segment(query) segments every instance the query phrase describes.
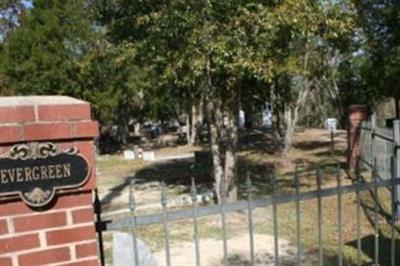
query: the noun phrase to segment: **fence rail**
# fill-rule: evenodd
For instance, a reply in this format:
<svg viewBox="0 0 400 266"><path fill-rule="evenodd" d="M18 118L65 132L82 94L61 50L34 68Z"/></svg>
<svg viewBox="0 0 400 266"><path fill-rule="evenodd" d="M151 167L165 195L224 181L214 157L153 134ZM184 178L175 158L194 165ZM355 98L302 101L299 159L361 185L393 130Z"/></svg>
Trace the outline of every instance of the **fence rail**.
<svg viewBox="0 0 400 266"><path fill-rule="evenodd" d="M363 162L372 169L376 159L377 167L382 177L388 179L390 179L392 175L391 168L391 158L396 156L397 151L396 150L400 143L400 139L398 139L399 134L396 134L396 131L400 131L399 121L395 121L393 128L386 128L377 126L376 117L375 113L366 121L362 122L360 129L360 133L361 155Z"/></svg>
<svg viewBox="0 0 400 266"><path fill-rule="evenodd" d="M367 121L363 121L361 124L360 131L361 156L360 161L362 162L362 166L366 166L372 170L378 171L383 179L389 179L400 176L400 120L393 121L393 128L381 127L377 126L377 119L375 114L372 114ZM400 190L399 186L395 186L392 190L393 202L395 203L396 215L396 219L400 219Z"/></svg>
<svg viewBox="0 0 400 266"><path fill-rule="evenodd" d="M274 203L278 205L299 201L299 202L304 201L327 197L338 195L338 189L340 188L342 194L354 193L358 188L360 192L363 191L370 190L375 188L375 182L364 182L360 181L360 183L351 184L338 187L328 188L291 195L278 195L274 197L263 199L242 200L234 202L229 202L225 204L225 212L228 213L235 212L248 209L248 205L252 209L272 206ZM166 218L164 218L164 214L160 213L138 216L136 218L136 227L162 223L164 219L165 219L169 222L190 218L194 216L194 209L185 209L183 210L168 211ZM104 221L103 228L107 230L120 230L131 226L131 218L123 218L115 221ZM197 218L214 215L216 215L222 212L222 205L214 205L216 206L200 207L196 207L197 214ZM391 186L391 180L381 179L376 184L377 188ZM398 180L395 184L400 184Z"/></svg>
<svg viewBox="0 0 400 266"><path fill-rule="evenodd" d="M255 265L254 223L252 211L256 208L272 206L273 216L274 252L274 265L280 265L279 234L277 209L281 204L295 203L296 221L296 262L299 266L303 255L301 243L301 223L300 206L301 202L309 200L317 200L318 246L318 265L324 265L324 234L322 209L322 202L325 197L337 196L338 200L337 230L338 234L338 264L343 266L343 195L355 192L357 208L357 255L358 265L362 265L361 257L362 243L361 221L362 201L360 195L361 191L371 191L376 193L379 187L387 187L393 190L400 184L399 177L388 179L380 177L378 169L373 169L372 181L366 182L358 170L351 184L343 185L343 172L338 164L335 169L337 181L336 187L322 188L322 182L325 176L323 169L318 169L315 176L316 190L305 192L300 192L299 176L297 168L293 178L293 183L296 191L291 195L284 195L278 194L275 175L269 179L272 190L272 196L262 199L253 199L254 193L251 179L248 175L245 184L246 199L231 203L226 201L226 197L222 194L222 202L215 206L201 207L197 202L196 180L192 179L191 188L191 208L180 210L168 210L166 193L164 184L161 185L161 195L160 200L162 211L156 214L137 216L134 193L135 185L132 181L130 188L130 217L103 222L99 213L98 217L97 230L101 239L103 231L131 229L134 246L135 260L135 265L139 265L138 257L139 251L137 247L137 231L139 227L155 224L163 225L164 237L165 257L166 265L171 266L170 241L169 227L171 223L184 219L190 219L193 226L196 265L200 265L199 230L199 218L212 215L219 215L221 220L223 257L222 264L229 265L228 258L229 252L228 248L226 214L239 211L247 211L247 217L249 240L250 265ZM374 251L374 264L379 265L380 244L379 239L379 223L378 204L375 200L373 209L374 213L373 224L375 232ZM396 265L395 257L395 208L392 208L392 214L389 222L391 229L390 265ZM395 161L393 157L392 169L394 173ZM104 266L104 254L101 260ZM96 204L101 204L97 197Z"/></svg>

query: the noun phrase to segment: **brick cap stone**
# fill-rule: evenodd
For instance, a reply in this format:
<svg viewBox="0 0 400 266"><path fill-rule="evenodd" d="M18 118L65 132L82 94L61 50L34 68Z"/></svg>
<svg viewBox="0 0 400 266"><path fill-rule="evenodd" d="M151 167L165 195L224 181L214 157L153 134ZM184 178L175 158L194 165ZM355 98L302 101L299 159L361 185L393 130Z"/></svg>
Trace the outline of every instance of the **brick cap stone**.
<svg viewBox="0 0 400 266"><path fill-rule="evenodd" d="M358 125L362 121L367 119L368 115L368 109L366 105L353 105L349 106L349 119L352 124L355 120Z"/></svg>
<svg viewBox="0 0 400 266"><path fill-rule="evenodd" d="M90 103L81 100L66 96L21 96L17 97L0 97L0 144L33 141L52 140L50 141L61 140L84 139L90 139L98 137L99 131L97 122L92 120Z"/></svg>
<svg viewBox="0 0 400 266"><path fill-rule="evenodd" d="M88 104L87 102L74 98L66 96L14 96L10 97L0 97L0 107L14 106L18 107L19 106L26 106L47 105L66 105L70 104L74 105L79 104Z"/></svg>
<svg viewBox="0 0 400 266"><path fill-rule="evenodd" d="M369 108L365 105L359 104L353 104L355 105L351 105L347 108L349 108L349 110L354 110L352 109L359 110L366 110Z"/></svg>

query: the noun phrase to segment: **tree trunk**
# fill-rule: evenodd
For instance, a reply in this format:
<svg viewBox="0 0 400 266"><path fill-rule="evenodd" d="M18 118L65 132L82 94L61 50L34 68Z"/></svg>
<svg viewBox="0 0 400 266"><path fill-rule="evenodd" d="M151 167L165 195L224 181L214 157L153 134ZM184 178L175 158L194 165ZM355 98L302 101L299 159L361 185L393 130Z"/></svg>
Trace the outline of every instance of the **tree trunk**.
<svg viewBox="0 0 400 266"><path fill-rule="evenodd" d="M121 141L124 145L128 144L129 130L128 124L126 120L127 119L121 119L120 126L119 124L118 130L119 128L119 133Z"/></svg>
<svg viewBox="0 0 400 266"><path fill-rule="evenodd" d="M399 119L400 119L400 99L399 97L395 97L395 106L396 118Z"/></svg>
<svg viewBox="0 0 400 266"><path fill-rule="evenodd" d="M301 84L299 90L296 101L293 103L286 106L285 113L286 127L285 140L285 144L283 153L284 157L288 155L292 147L292 141L295 130L297 123L299 110L303 107L308 96L311 88L311 83L307 76L303 76L304 79ZM307 39L305 45L305 52L303 60L303 72L306 73L308 69L309 57L309 39L307 33Z"/></svg>
<svg viewBox="0 0 400 266"><path fill-rule="evenodd" d="M285 116L286 128L284 145L284 149L283 151L284 155L288 155L292 147L292 143L298 118L298 108L297 106L293 108L288 106L287 105L285 112Z"/></svg>
<svg viewBox="0 0 400 266"><path fill-rule="evenodd" d="M335 92L335 98L334 98L338 112L339 117L339 121L341 121L341 124L343 127L346 120L345 117L344 118L345 112L343 102L341 97L339 88L337 83L336 80L333 80L333 85Z"/></svg>
<svg viewBox="0 0 400 266"><path fill-rule="evenodd" d="M273 108L275 111L274 116L275 114L276 120L276 132L280 139L285 135L283 129L284 131L284 122L282 118L283 117L284 117L285 110L285 106L284 102L280 93L282 88L280 88L277 80L275 79L273 82L272 86L275 104Z"/></svg>
<svg viewBox="0 0 400 266"><path fill-rule="evenodd" d="M119 141L121 141L124 145L128 144L129 130L129 121L128 114L129 112L125 109L127 108L122 108L118 110L118 128L117 132Z"/></svg>
<svg viewBox="0 0 400 266"><path fill-rule="evenodd" d="M211 150L213 166L214 182L215 189L217 196L218 203L221 203L223 199L229 198L234 196L236 198L235 180L236 178L236 147L238 130L236 117L238 113L231 109L232 105L227 104L229 109L228 116L228 123L224 128L224 117L222 100L218 96L216 88L213 86L211 72L211 57L208 55L206 66L208 81L207 108L207 114L209 118L210 138ZM235 95L235 101L237 95ZM238 104L235 109L238 108Z"/></svg>
<svg viewBox="0 0 400 266"><path fill-rule="evenodd" d="M285 140L283 153L286 157L288 155L292 147L292 141L297 123L298 119L299 110L304 106L305 102L308 97L310 90L310 83L307 79L303 83L296 100L293 104L289 104L285 106L285 121L286 125Z"/></svg>
<svg viewBox="0 0 400 266"><path fill-rule="evenodd" d="M191 118L192 124L191 122L190 145L194 145L199 143L200 136L199 135L201 132L203 124L203 102L204 101L200 100L199 101L195 103L192 105Z"/></svg>
<svg viewBox="0 0 400 266"><path fill-rule="evenodd" d="M237 158L236 154L238 138L238 130L239 94L238 87L234 88L231 96L223 102L219 94L212 81L211 66L211 57L210 54L207 58L206 67L208 85L208 89L206 98L207 114L209 123L211 151L213 164L214 184L219 204L228 197L229 200L235 200L237 197L236 180L237 174ZM224 126L224 119L226 116L228 123Z"/></svg>
<svg viewBox="0 0 400 266"><path fill-rule="evenodd" d="M209 110L214 112L211 116L210 125L210 139L212 159L213 164L214 184L217 197L219 204L222 200L222 193L227 190L226 182L225 184L224 179L224 170L223 166L224 162L220 147L220 123L222 116L221 112L220 112L219 108L215 108L215 103L211 103Z"/></svg>
<svg viewBox="0 0 400 266"><path fill-rule="evenodd" d="M196 105L194 102L191 107L191 111L190 113L191 117L190 119L191 123L190 130L190 137L189 144L191 145L195 145L197 140L197 135L196 118L197 112Z"/></svg>
<svg viewBox="0 0 400 266"><path fill-rule="evenodd" d="M188 145L192 145L191 140L191 134L192 130L190 129L193 127L192 118L191 120L192 115L191 114L191 110L189 110L188 114L186 116L186 140Z"/></svg>
<svg viewBox="0 0 400 266"><path fill-rule="evenodd" d="M273 136L274 146L279 149L282 147L282 138L285 135L282 129L283 129L282 120L282 110L281 101L279 93L279 88L278 88L276 79L275 78L271 85L271 88L270 99L273 112L273 119L272 117L273 125Z"/></svg>
<svg viewBox="0 0 400 266"><path fill-rule="evenodd" d="M210 147L212 158L212 163L214 179L214 187L216 192L218 204L222 202L222 191L225 191L225 184L221 181L223 181L224 170L222 166L223 162L220 149L220 136L222 121L222 114L219 103L217 100L218 99L215 95L215 89L213 84L211 68L212 61L210 52L207 53L206 59L205 66L207 78L207 92L206 96L207 108L207 112L209 127L210 143Z"/></svg>
<svg viewBox="0 0 400 266"><path fill-rule="evenodd" d="M238 123L235 110L232 110L229 115L228 119L228 123L226 126L226 135L227 141L226 139L225 156L225 167L224 172L225 182L228 186L228 197L229 201L233 201L237 200L237 155L236 150L237 152L238 134Z"/></svg>

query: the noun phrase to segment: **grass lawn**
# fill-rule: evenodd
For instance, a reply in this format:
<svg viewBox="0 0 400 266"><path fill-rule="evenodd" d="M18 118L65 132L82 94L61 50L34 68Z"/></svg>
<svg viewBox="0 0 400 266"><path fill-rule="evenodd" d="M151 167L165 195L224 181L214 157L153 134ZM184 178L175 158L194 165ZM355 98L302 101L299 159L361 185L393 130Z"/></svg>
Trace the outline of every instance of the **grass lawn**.
<svg viewBox="0 0 400 266"><path fill-rule="evenodd" d="M275 150L267 133L255 132L241 136L239 157L239 198L242 193L246 169L250 172L255 188L255 198L271 196L271 187L268 177L274 170L278 179L278 194L294 194L293 175L295 163L299 164L301 191L315 190L316 186L315 168L319 166L324 167L323 187L333 187L337 185L336 174L332 165L337 161L345 163L346 133L340 130L336 135L336 149L334 159L331 155L329 134L325 130L309 129L296 133L293 150L289 156L284 158ZM165 180L167 188L169 198L178 198L188 194L190 177L196 176L199 190L211 189L213 184L206 169L196 169L193 159L175 160L159 162L127 161L118 155L99 156L97 162L99 173L98 185L105 212L109 212L112 218L126 216L118 210L127 209L130 179L136 177L135 194L139 214L160 212L160 181ZM247 213L242 212L228 214L228 242L230 265L246 265L249 259L248 228ZM318 244L317 204L315 200L301 202L301 244L304 266L317 264ZM222 251L222 237L220 216L201 217L199 230L202 259L202 265L219 265ZM273 261L273 239L272 208L259 208L254 210L255 240L257 265L270 265ZM324 265L337 265L338 249L338 197L323 198L323 233ZM173 265L190 265L194 263L193 224L191 219L170 223L171 249ZM294 256L296 252L295 241L296 216L294 203L278 206L278 232L283 265L292 265ZM352 194L343 195L344 219L344 251L345 265L355 265L357 257L356 195ZM374 256L374 233L371 221L374 202L369 192L363 192L362 196L364 204L362 214L362 253L363 265L371 264ZM382 208L380 218L380 265L389 265L390 251L390 228L386 222L385 212L390 213L390 195L386 189L379 189L379 195ZM138 228L139 237L147 243L154 252L161 266L164 262L163 225L151 225ZM181 146L158 149L155 156L188 153L206 148ZM108 231L105 235L106 241L106 259L111 264L111 237ZM351 183L351 179L345 178L344 184Z"/></svg>

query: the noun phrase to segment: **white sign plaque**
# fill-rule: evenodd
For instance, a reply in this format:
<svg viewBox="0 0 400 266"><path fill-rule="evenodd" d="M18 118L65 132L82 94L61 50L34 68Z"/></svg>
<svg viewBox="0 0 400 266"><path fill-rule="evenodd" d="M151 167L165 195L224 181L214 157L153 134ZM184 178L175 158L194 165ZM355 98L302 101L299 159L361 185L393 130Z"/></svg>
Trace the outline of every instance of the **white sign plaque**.
<svg viewBox="0 0 400 266"><path fill-rule="evenodd" d="M334 133L336 132L337 126L337 119L335 118L330 118L326 119L325 123L325 127L329 132Z"/></svg>

